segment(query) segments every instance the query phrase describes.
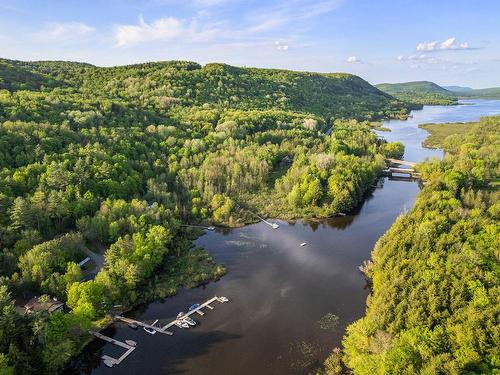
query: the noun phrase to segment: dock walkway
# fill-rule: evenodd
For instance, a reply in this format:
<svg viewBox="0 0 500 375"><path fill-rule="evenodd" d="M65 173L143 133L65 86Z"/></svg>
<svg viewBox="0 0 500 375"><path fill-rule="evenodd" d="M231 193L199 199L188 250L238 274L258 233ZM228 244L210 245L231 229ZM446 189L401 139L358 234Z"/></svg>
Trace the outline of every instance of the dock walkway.
<svg viewBox="0 0 500 375"><path fill-rule="evenodd" d="M211 299L205 302L196 308L189 311L180 318L174 320L162 327L162 330L166 330L172 326L176 326L179 321L196 313L200 315L204 315L204 314L201 310L206 307L210 309L214 309L213 308L210 304L217 301L218 302L222 303L218 296L216 296Z"/></svg>
<svg viewBox="0 0 500 375"><path fill-rule="evenodd" d="M127 350L123 354L117 359L104 354L101 358L103 359L105 364L109 367L112 367L119 364L129 355L136 349L136 345L130 345L112 338L104 335L98 332L93 331L89 331L90 334L94 335L94 336L112 344L119 346Z"/></svg>
<svg viewBox="0 0 500 375"><path fill-rule="evenodd" d="M169 331L166 331L161 328L154 325L152 325L136 320L117 315L116 317L115 315L115 319L122 321L128 324L136 324L142 327L154 330L157 332L162 333L168 335L173 335L173 333Z"/></svg>

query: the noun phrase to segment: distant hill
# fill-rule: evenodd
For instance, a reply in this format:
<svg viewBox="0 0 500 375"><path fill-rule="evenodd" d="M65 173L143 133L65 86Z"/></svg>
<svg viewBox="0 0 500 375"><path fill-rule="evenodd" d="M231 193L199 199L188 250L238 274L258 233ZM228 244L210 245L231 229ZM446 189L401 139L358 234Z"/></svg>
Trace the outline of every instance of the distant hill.
<svg viewBox="0 0 500 375"><path fill-rule="evenodd" d="M456 93L463 93L473 91L474 89L469 87L459 86L441 86L445 89L451 92Z"/></svg>
<svg viewBox="0 0 500 375"><path fill-rule="evenodd" d="M430 81L413 81L415 82L397 83L394 84L386 83L375 85L377 88L399 99L407 102L416 104L447 105L455 104L457 100L456 94Z"/></svg>
<svg viewBox="0 0 500 375"><path fill-rule="evenodd" d="M52 61L26 62L0 59L3 68L0 72L0 87L10 91L25 90L37 90L56 87L71 88L83 94L122 100L135 105L166 103L170 106L215 106L226 108L249 110L276 109L310 113L327 118L339 118L378 119L388 117L404 117L408 111L408 105L377 89L358 76L342 73L315 73L284 70L236 67L217 63L213 63L202 66L194 62L180 61L157 62L107 68L74 62Z"/></svg>
<svg viewBox="0 0 500 375"><path fill-rule="evenodd" d="M500 99L500 87L487 88L481 89L474 89L466 87L456 86L447 86L446 88L451 91L456 95L461 98L473 98L496 99Z"/></svg>

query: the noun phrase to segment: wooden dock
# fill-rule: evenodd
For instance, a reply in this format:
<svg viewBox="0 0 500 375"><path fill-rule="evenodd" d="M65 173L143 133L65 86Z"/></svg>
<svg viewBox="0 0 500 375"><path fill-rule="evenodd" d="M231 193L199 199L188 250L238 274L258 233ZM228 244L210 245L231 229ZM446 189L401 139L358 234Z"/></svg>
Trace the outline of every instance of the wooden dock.
<svg viewBox="0 0 500 375"><path fill-rule="evenodd" d="M199 225L185 224L181 224L181 226L188 227L204 229L206 230L213 231L216 229L214 226L207 226Z"/></svg>
<svg viewBox="0 0 500 375"><path fill-rule="evenodd" d="M117 315L116 317L115 315L115 319L122 321L128 324L135 324L142 327L146 328L151 329L157 332L168 335L173 335L173 333L169 331L166 331L159 327L152 325L136 320Z"/></svg>
<svg viewBox="0 0 500 375"><path fill-rule="evenodd" d="M258 218L263 222L268 225L274 229L278 229L279 227L279 225L277 223L268 221L259 215L248 210L246 210Z"/></svg>
<svg viewBox="0 0 500 375"><path fill-rule="evenodd" d="M112 367L119 364L129 355L136 349L136 345L130 345L107 336L103 335L98 332L93 331L89 331L90 334L94 335L94 336L112 344L119 346L126 349L125 353L121 355L118 359L111 357L107 355L103 355L101 358L103 359L105 363L108 367Z"/></svg>
<svg viewBox="0 0 500 375"><path fill-rule="evenodd" d="M116 314L115 319L119 320L128 324L134 324L146 328L154 330L154 331L172 336L174 334L166 329L180 324L182 320L194 314L204 315L203 308L213 309L215 308L209 304L216 302L224 303L228 301L225 297L220 297L216 296L201 304L196 308L191 310L162 327L160 327L133 319L124 317ZM126 340L126 342L122 342L95 331L89 331L90 334L107 342L126 349L125 353L121 355L118 359L105 355L101 357L106 365L109 367L120 364L124 359L134 351L136 347L136 343L131 340Z"/></svg>
<svg viewBox="0 0 500 375"><path fill-rule="evenodd" d="M201 310L204 308L214 309L214 307L210 305L212 303L217 301L218 302L223 303L219 298L218 296L215 296L194 309L189 311L180 318L174 320L162 327L162 330L166 330L171 327L176 326L178 322L187 317L189 317L194 314L204 315L204 314Z"/></svg>

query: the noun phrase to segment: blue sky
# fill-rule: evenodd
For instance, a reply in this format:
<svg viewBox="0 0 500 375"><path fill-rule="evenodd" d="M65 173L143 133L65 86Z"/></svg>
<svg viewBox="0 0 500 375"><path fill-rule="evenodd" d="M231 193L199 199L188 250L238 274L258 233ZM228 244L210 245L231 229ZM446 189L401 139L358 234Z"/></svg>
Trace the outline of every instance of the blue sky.
<svg viewBox="0 0 500 375"><path fill-rule="evenodd" d="M272 1L252 0L77 0L24 0L0 0L0 57L27 60L50 59L82 61L104 66L163 60L190 60L202 63L221 62L242 66L270 67L323 72L347 72L359 75L372 83L429 80L445 85L455 84L476 87L500 86L500 1L494 0L285 0Z"/></svg>

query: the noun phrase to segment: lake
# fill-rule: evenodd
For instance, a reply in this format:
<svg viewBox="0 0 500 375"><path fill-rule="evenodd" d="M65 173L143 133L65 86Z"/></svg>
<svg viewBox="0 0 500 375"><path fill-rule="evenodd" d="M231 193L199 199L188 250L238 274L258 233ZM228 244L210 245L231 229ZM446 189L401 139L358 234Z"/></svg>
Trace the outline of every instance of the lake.
<svg viewBox="0 0 500 375"><path fill-rule="evenodd" d="M99 358L103 353L113 356L124 351L111 345L96 341L89 345L67 373L103 374L303 374L319 365L335 346L340 346L346 326L363 315L369 290L358 266L368 259L375 242L391 225L400 213L412 207L420 188L416 182L394 180L382 178L357 212L350 216L309 223L300 220L292 223L277 221L281 228L273 229L262 222L237 229L208 232L195 243L207 249L217 261L226 265L228 272L222 279L202 287L183 291L171 298L143 306L126 315L141 320L152 321L156 319L166 322L195 302L202 302L216 295L229 297L232 302L225 304L213 303L215 309L196 319L200 325L188 330L175 329L172 337L159 334L149 335L141 329L133 330L119 323L103 332L122 341L129 339L137 341L137 349L123 363L112 369L106 367ZM442 156L442 151L423 149L420 143L428 134L417 126L422 123L439 122L474 121L485 115L500 114L500 101L488 100L467 100L456 106L425 106L423 110L411 112L413 117L405 121L388 121L383 124L393 132L381 132L380 135L391 141L402 141L406 147L405 159L412 161L421 161L427 157ZM333 314L339 318L336 326L324 330L318 322L328 314Z"/></svg>

